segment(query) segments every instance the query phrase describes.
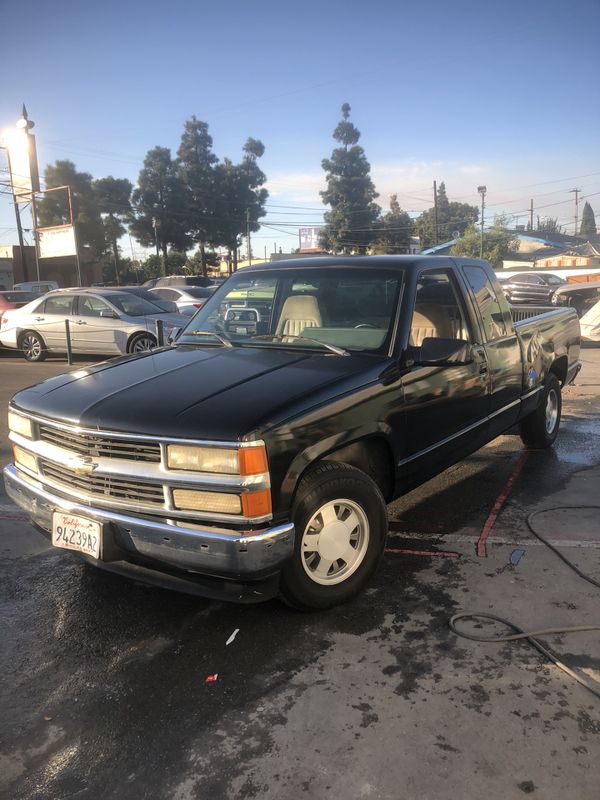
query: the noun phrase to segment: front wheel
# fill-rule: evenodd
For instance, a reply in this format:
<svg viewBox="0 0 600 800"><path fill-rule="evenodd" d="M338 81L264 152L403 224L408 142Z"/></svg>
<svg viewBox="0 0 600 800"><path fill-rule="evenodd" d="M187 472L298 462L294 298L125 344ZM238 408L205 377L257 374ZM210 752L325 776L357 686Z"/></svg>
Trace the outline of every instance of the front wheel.
<svg viewBox="0 0 600 800"><path fill-rule="evenodd" d="M156 338L152 334L146 333L139 333L132 337L128 345L128 353L135 354L143 353L155 348L157 344Z"/></svg>
<svg viewBox="0 0 600 800"><path fill-rule="evenodd" d="M384 499L377 485L363 472L347 464L324 461L308 473L300 482L293 512L296 534L294 554L281 573L281 595L286 602L302 610L325 609L347 601L360 592L376 570L384 550L387 532L387 513Z"/></svg>
<svg viewBox="0 0 600 800"><path fill-rule="evenodd" d="M520 434L523 441L526 446L537 449L542 449L550 447L558 435L561 417L562 403L560 383L555 375L551 373L545 379L537 409L522 420L520 424Z"/></svg>

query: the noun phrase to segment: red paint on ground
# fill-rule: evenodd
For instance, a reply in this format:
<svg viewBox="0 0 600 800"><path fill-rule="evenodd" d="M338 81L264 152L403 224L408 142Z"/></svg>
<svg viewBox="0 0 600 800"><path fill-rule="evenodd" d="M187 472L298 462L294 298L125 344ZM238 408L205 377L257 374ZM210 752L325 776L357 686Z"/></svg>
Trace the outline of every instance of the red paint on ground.
<svg viewBox="0 0 600 800"><path fill-rule="evenodd" d="M529 457L530 452L525 450L520 457L502 490L496 499L488 516L485 522L478 540L476 548L476 552L479 557L487 557L487 552L486 543L502 507L508 496L514 483L523 469Z"/></svg>
<svg viewBox="0 0 600 800"><path fill-rule="evenodd" d="M399 554L421 556L425 556L449 558L458 558L460 554L453 551L425 551L409 549L386 548L384 553Z"/></svg>

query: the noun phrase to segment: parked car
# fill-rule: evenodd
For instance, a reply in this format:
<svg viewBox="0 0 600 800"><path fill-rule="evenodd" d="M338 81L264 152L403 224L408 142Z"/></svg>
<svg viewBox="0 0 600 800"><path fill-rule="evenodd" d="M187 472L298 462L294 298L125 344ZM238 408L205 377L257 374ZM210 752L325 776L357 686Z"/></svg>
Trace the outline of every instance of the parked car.
<svg viewBox="0 0 600 800"><path fill-rule="evenodd" d="M169 301L175 303L178 312L187 316L192 316L206 301L213 293L216 287L195 287L171 286L169 287L158 287L150 289L149 292L161 301Z"/></svg>
<svg viewBox="0 0 600 800"><path fill-rule="evenodd" d="M450 466L517 424L527 446L546 449L557 439L561 414L561 389L579 373L580 328L576 312L563 307L515 324L490 265L480 260L426 256L333 257L298 260L240 270L218 289L181 332L174 346L158 350L154 356L122 360L63 376L17 393L10 402L9 425L15 461L4 470L6 491L55 546L74 550L95 566L192 593L256 603L280 593L286 601L304 609L326 608L350 599L368 584L384 552L387 532L386 504Z"/></svg>
<svg viewBox="0 0 600 800"><path fill-rule="evenodd" d="M160 286L197 286L204 287L213 285L212 279L203 276L177 275L168 275L146 281L143 286L147 288L152 288Z"/></svg>
<svg viewBox="0 0 600 800"><path fill-rule="evenodd" d="M600 301L599 301L583 315L580 320L582 339L593 342L600 342Z"/></svg>
<svg viewBox="0 0 600 800"><path fill-rule="evenodd" d="M568 283L557 288L554 293L551 300L553 305L566 305L574 308L581 318L596 302L600 301L600 282L595 282Z"/></svg>
<svg viewBox="0 0 600 800"><path fill-rule="evenodd" d="M140 286L120 286L118 291L124 291L146 300L158 306L163 311L172 314L180 313L176 303L169 300L163 300L157 295L152 293L148 288Z"/></svg>
<svg viewBox="0 0 600 800"><path fill-rule="evenodd" d="M10 309L20 308L32 301L40 297L40 293L31 291L11 290L2 290L0 293L0 312Z"/></svg>
<svg viewBox="0 0 600 800"><path fill-rule="evenodd" d="M2 313L0 323L0 344L6 347L21 349L27 361L42 361L51 353L65 353L67 345L65 320L69 321L71 345L73 353L98 354L122 354L143 352L157 345L156 321L162 319L166 339L172 330L181 327L182 317L178 314L167 314L155 304L133 294L115 289L63 289L53 291L19 309Z"/></svg>
<svg viewBox="0 0 600 800"><path fill-rule="evenodd" d="M31 291L40 294L44 294L48 292L59 288L58 282L49 280L51 281L31 281L18 283L13 285L13 290Z"/></svg>
<svg viewBox="0 0 600 800"><path fill-rule="evenodd" d="M550 303L555 290L566 283L565 279L553 274L527 273L520 273L509 278L502 286L503 291L509 303L528 303L533 305Z"/></svg>

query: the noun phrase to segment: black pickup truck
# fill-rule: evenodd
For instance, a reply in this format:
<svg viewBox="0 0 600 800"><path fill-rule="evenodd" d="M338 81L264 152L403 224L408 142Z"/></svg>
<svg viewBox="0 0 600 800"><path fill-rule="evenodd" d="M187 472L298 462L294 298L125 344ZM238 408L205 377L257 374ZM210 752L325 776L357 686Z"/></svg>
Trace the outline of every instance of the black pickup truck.
<svg viewBox="0 0 600 800"><path fill-rule="evenodd" d="M386 503L420 484L518 423L526 446L549 447L559 432L562 389L579 371L580 328L575 311L559 308L516 324L489 264L483 261L442 257L381 257L331 257L292 261L240 270L221 286L169 346L61 375L18 393L11 401L8 419L15 460L4 471L7 492L55 546L75 550L92 565L204 596L251 602L279 595L303 609L325 608L349 599L365 586L383 554L387 531Z"/></svg>

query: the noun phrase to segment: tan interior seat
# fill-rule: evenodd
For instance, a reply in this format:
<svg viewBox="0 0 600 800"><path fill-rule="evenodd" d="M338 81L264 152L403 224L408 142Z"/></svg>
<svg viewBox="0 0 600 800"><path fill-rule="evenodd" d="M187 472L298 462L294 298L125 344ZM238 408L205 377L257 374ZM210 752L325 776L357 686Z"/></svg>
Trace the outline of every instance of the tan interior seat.
<svg viewBox="0 0 600 800"><path fill-rule="evenodd" d="M311 295L300 295L289 297L285 300L275 334L282 335L286 335L299 336L305 328L318 327L322 327L322 318L316 298Z"/></svg>
<svg viewBox="0 0 600 800"><path fill-rule="evenodd" d="M448 309L443 306L433 304L421 304L415 306L411 327L410 344L419 348L425 338L457 338L454 328L453 321Z"/></svg>

